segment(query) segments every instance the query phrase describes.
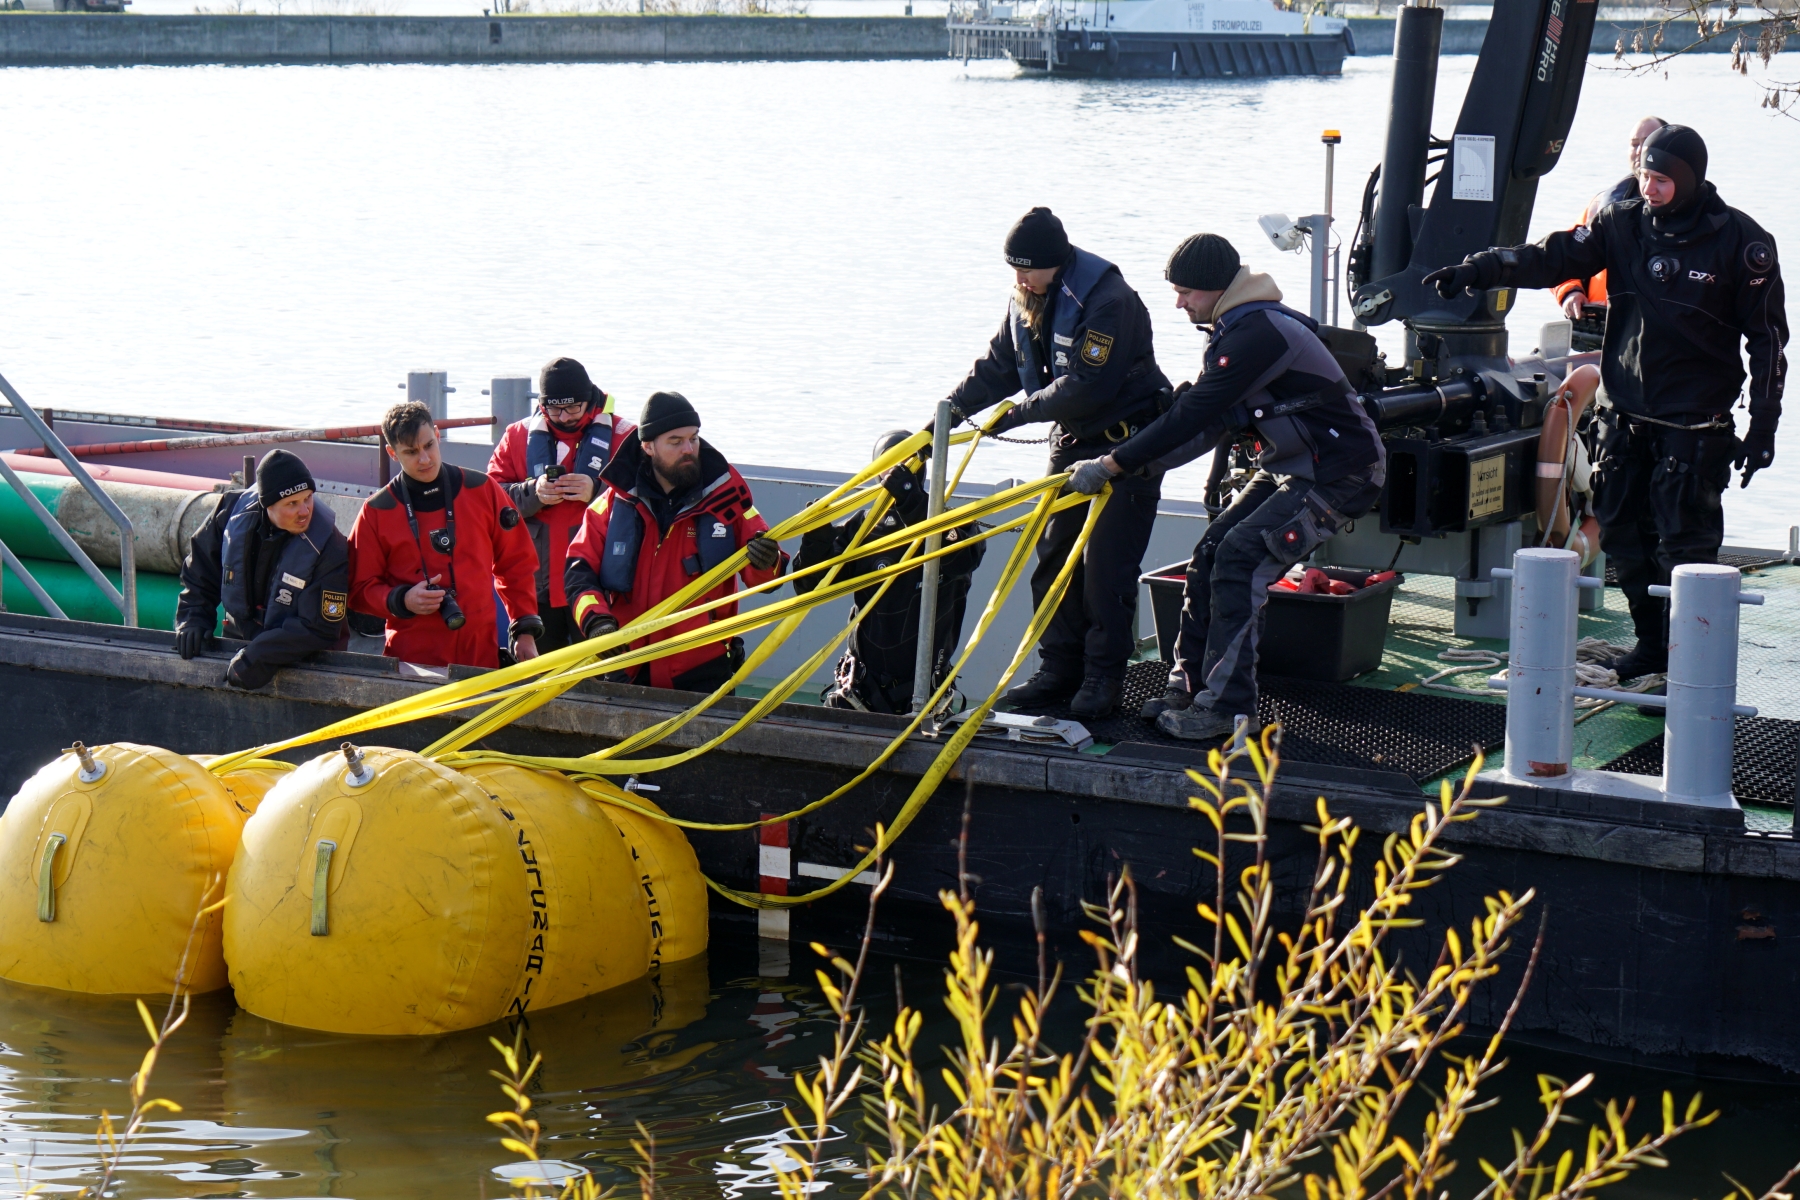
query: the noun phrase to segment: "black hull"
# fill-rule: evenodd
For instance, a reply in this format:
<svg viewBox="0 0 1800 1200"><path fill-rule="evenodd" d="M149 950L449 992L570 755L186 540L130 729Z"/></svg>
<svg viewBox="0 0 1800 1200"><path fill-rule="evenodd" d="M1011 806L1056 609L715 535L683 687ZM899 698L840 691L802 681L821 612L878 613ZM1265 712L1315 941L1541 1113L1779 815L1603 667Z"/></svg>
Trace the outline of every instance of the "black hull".
<svg viewBox="0 0 1800 1200"><path fill-rule="evenodd" d="M1118 34L1095 36L1078 32L1057 34L1057 61L1051 66L1044 58L1014 57L1023 67L1060 74L1106 78L1185 78L1220 79L1342 75L1344 58L1352 51L1347 35L1254 36Z"/></svg>
<svg viewBox="0 0 1800 1200"><path fill-rule="evenodd" d="M1416 971L1426 969L1445 924L1467 925L1490 893L1534 888L1550 914L1543 963L1518 1019L1520 1035L1628 1060L1688 1066L1717 1076L1800 1076L1800 1034L1791 1019L1800 955L1800 851L1792 840L1745 834L1739 813L1563 798L1528 790L1455 832L1462 864L1414 902L1428 930L1399 934L1396 946ZM1167 753L1133 757L1128 746L1105 756L977 743L895 848L896 882L880 923L885 948L920 957L940 954L948 927L936 894L954 885L965 770L976 778L969 849L987 939L1014 970L1030 967L1029 902L1034 887L1046 894L1053 953L1078 970L1091 960L1078 938L1082 900L1096 901L1124 863L1134 869L1154 976L1173 982L1181 962L1168 937L1202 937L1193 904L1212 893L1211 873L1190 852L1204 828L1184 802L1192 788ZM72 742L143 741L188 753L229 751L313 729L352 712L418 692L424 685L398 679L391 661L344 654L282 673L266 692L244 695L219 684L228 650L183 663L167 634L0 615L0 679L8 737L0 741L0 794L6 794ZM658 777L660 802L685 818L736 822L795 808L838 785L871 759L898 726L893 718L786 706L718 751ZM1314 798L1321 793L1366 830L1359 857L1365 869L1385 833L1404 830L1423 799L1405 776L1292 763L1276 798L1271 832L1279 901L1291 920L1315 860ZM679 711L691 696L588 683L489 741L491 748L567 755L587 752ZM862 788L791 828L795 862L850 865L877 822L889 822L937 750L919 738ZM694 835L703 868L723 883L755 889L759 854L751 831ZM865 890L857 886L795 914L795 942L819 936L843 947L862 920ZM1476 1025L1498 1023L1530 947L1520 943L1472 1016ZM380 732L370 743L417 747L449 728L438 721ZM719 938L755 937L744 911L721 905ZM683 747L718 733L724 722L702 717L672 740ZM725 701L720 712L733 717L749 702Z"/></svg>

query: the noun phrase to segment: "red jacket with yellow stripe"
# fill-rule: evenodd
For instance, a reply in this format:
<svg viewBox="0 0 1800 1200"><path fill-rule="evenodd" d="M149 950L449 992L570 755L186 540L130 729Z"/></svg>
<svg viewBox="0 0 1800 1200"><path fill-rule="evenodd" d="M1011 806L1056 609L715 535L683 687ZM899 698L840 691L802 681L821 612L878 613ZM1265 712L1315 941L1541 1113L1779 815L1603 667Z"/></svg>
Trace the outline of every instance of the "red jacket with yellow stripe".
<svg viewBox="0 0 1800 1200"><path fill-rule="evenodd" d="M611 615L622 626L664 600L768 529L742 476L709 444L701 440L699 484L673 497L662 493L639 441L627 438L601 475L607 491L588 508L570 546L563 575L573 619L579 624L597 612ZM648 684L670 688L676 678L727 653L727 642L721 639L650 662ZM786 553L774 569L762 572L747 566L693 604L734 594L738 576L751 586L779 577L786 565ZM633 643L638 647L723 620L738 612L734 602Z"/></svg>

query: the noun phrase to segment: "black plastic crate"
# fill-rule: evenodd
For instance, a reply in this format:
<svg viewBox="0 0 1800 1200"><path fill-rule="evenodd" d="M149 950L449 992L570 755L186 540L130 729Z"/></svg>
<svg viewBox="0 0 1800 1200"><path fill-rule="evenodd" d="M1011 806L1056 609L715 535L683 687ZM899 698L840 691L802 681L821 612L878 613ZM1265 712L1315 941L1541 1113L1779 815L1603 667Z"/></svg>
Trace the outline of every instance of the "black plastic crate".
<svg viewBox="0 0 1800 1200"><path fill-rule="evenodd" d="M1394 592L1404 581L1404 575L1346 596L1269 592L1263 614L1264 625L1260 641L1259 674L1342 683L1381 666ZM1179 627L1186 562L1160 568L1139 577L1150 590L1153 616L1161 659L1170 662ZM1372 572L1324 567L1328 577L1357 584Z"/></svg>

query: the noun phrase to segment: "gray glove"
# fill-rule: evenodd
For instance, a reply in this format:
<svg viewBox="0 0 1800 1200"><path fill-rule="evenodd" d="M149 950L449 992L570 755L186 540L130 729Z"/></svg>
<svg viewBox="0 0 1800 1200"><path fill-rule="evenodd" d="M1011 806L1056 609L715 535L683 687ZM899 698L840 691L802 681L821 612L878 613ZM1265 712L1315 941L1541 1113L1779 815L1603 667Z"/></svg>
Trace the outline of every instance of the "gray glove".
<svg viewBox="0 0 1800 1200"><path fill-rule="evenodd" d="M1082 461L1074 469L1067 487L1074 492L1087 495L1097 494L1115 477L1105 464L1104 457Z"/></svg>
<svg viewBox="0 0 1800 1200"><path fill-rule="evenodd" d="M746 554L749 565L759 571L771 570L778 565L780 558L779 544L765 535L760 534L746 543Z"/></svg>

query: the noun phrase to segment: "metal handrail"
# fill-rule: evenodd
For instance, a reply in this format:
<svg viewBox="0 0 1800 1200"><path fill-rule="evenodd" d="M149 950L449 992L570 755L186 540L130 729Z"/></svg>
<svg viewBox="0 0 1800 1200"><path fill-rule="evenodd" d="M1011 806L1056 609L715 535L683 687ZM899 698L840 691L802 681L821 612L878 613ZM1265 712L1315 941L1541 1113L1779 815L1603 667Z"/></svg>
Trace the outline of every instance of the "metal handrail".
<svg viewBox="0 0 1800 1200"><path fill-rule="evenodd" d="M47 526L67 548L74 549L77 563L102 586L103 592L119 610L125 627L134 627L138 624L134 534L131 521L117 504L97 483L57 435L4 377L0 375L0 393L10 402L15 415L23 419L44 446L59 459L117 528L120 540L120 567L122 590L114 588L51 517ZM23 494L30 492L9 468L5 471L13 486ZM30 497L41 520L50 516L45 508ZM41 604L46 601L33 581L27 585Z"/></svg>
<svg viewBox="0 0 1800 1200"><path fill-rule="evenodd" d="M57 619L68 619L66 614L4 542L0 542L0 561L15 574L48 615Z"/></svg>

